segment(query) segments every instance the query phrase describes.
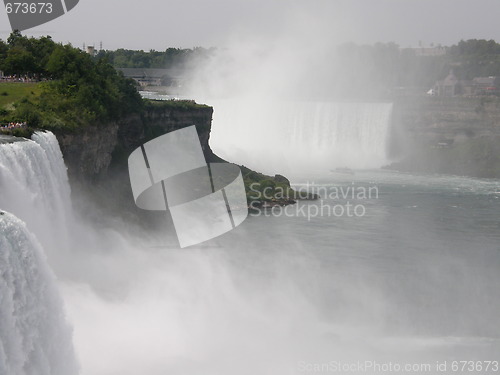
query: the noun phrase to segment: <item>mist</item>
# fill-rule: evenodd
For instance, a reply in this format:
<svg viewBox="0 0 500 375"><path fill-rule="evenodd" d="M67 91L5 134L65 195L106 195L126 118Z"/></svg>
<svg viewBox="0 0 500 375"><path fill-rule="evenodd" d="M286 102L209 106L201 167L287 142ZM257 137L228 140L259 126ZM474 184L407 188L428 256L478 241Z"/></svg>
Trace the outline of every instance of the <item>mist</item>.
<svg viewBox="0 0 500 375"><path fill-rule="evenodd" d="M369 216L360 220L319 218L308 221L284 217L250 217L244 225L226 236L194 248L179 250L175 238L165 238L163 234L126 235L138 230L115 222L96 228L84 218L76 220L76 230L85 240L72 244L73 259L65 264L71 275L62 278L61 287L69 319L74 325L74 342L84 374L123 373L223 374L240 373L284 374L301 373L306 364L334 361L352 362L370 360L385 362L431 363L465 357L479 359L486 355L494 356L498 348L497 331L490 323L495 321L498 304L490 298L498 284L494 236L487 230L474 227L456 238L446 234L447 227L432 229L433 223L439 222L441 214L431 209L437 205L430 197L418 200L418 209L384 201L371 207ZM480 249L471 256L465 237L476 243L483 233ZM399 194L402 180L382 189L386 193ZM458 197L443 205L451 216ZM415 189L426 192L429 181L416 182ZM468 188L477 189L474 181L459 181ZM417 240L416 233L427 232L426 241Z"/></svg>
<svg viewBox="0 0 500 375"><path fill-rule="evenodd" d="M56 206L49 204L32 211L22 210L34 204L25 197L48 204L54 190L69 198L69 187L60 155L52 138L38 136L38 142L19 142L4 152L2 181L9 187L28 180L24 197L10 208L30 224L46 252L49 264L56 274L68 321L73 327L74 349L83 374L200 374L289 374L309 372L316 366L360 362L428 364L467 357L476 360L498 354L497 301L491 297L500 285L497 234L493 228L495 207L498 203L495 181L442 177L430 178L371 172L351 177L335 177L337 186L366 186L368 180L380 188L380 197L358 202L366 205L367 215L363 217L314 217L307 219L298 215L279 215L279 210L248 218L242 225L226 235L189 249L180 249L171 227L160 231L141 228L85 201L62 201ZM485 220L477 223L467 214L472 210L482 212ZM16 190L8 189L2 200L2 206L16 197ZM40 174L47 176L47 185L41 190L35 182ZM331 180L323 178L319 183L323 190L333 189ZM328 204L346 204L345 200L323 197ZM64 228L64 236L56 235L54 242L46 233L56 233L57 228ZM22 168L7 168L6 159ZM453 194L447 194L450 186L461 188ZM308 202L298 204L297 208L316 205ZM479 245L473 253L468 250L471 244Z"/></svg>
<svg viewBox="0 0 500 375"><path fill-rule="evenodd" d="M217 33L222 47L193 69L183 89L186 96L215 107L210 144L215 153L225 159L268 174L285 174L296 188L314 185L327 189L377 186L381 194L374 199L327 198L297 202L288 212L282 207L252 215L240 226L224 236L181 250L169 214L142 214L129 222L127 207L135 202L119 202L111 210L95 201L112 199L115 186L98 198L76 184L70 187L62 156L54 137L45 135L7 149L0 145L1 207L21 219L37 238L57 279L57 285L66 316L61 320L73 326L73 345L82 375L239 374L295 374L327 371L333 363L426 364L448 361L497 359L500 348L498 316L499 260L498 212L500 201L498 180L484 180L455 176L424 176L379 170L392 161L389 148L394 106L391 89L403 83L414 84L427 75L423 88L443 72L424 68L413 76L408 75L397 45L390 43L395 29L404 28L400 17L383 30L387 43L376 46L363 46L372 29L362 23L372 14L365 11L359 21L342 15L347 3L313 2L280 2L268 5L276 11L264 15L267 27L232 23L232 32ZM363 205L367 214L359 217L317 215L305 218L300 212L320 211L320 204L343 206L353 203ZM380 21L385 10L382 6L374 13ZM360 44L345 44L363 34ZM381 373L371 368L352 373ZM376 59L379 50L392 58Z"/></svg>
<svg viewBox="0 0 500 375"><path fill-rule="evenodd" d="M236 33L228 37L224 48L216 50L192 71L186 82L184 95L213 106L214 112L211 145L215 153L226 159L269 174L281 173L293 176L313 173L320 174L338 168L368 169L380 167L388 163L387 150L392 111L391 92L399 73L384 73L393 68L377 55L378 48L345 45L344 21L337 18L323 2L306 9L295 4L285 8L278 23L279 27L277 31L263 35L258 32ZM394 65L399 61L399 51L396 45L391 44L378 47L389 59L394 58Z"/></svg>

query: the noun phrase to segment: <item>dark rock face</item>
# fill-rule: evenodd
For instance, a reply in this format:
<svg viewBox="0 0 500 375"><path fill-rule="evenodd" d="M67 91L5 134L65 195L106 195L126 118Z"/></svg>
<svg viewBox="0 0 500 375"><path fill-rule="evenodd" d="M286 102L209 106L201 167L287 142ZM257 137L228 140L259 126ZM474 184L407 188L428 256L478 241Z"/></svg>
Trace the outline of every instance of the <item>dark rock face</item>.
<svg viewBox="0 0 500 375"><path fill-rule="evenodd" d="M57 137L68 169L70 180L82 182L91 182L106 176L108 170L113 163L124 163L131 152L144 143L163 134L192 125L196 125L202 148L208 161L212 161L215 157L209 146L209 141L213 109L209 107L203 107L187 109L163 108L159 106L154 108L149 108L142 113L132 115L117 121L85 127L74 132L56 132Z"/></svg>
<svg viewBox="0 0 500 375"><path fill-rule="evenodd" d="M85 128L73 133L60 132L56 132L56 136L58 140L67 166L70 179L83 180L87 180L91 181L97 178L107 171L110 163L112 153L116 146L117 142L118 123L110 123L100 126L92 126Z"/></svg>
<svg viewBox="0 0 500 375"><path fill-rule="evenodd" d="M460 97L452 98L426 97L422 98L407 98L396 100L394 107L394 114L393 121L396 126L406 132L410 139L431 144L438 142L459 143L467 139L488 136L500 135L500 100L495 97L478 97L468 98Z"/></svg>
<svg viewBox="0 0 500 375"><path fill-rule="evenodd" d="M211 107L204 107L188 109L174 109L167 107L158 107L149 109L144 112L140 122L130 123L126 123L119 127L118 134L119 144L126 150L131 152L145 142L172 131L193 125L195 125L199 136L201 145L205 153L210 154L209 140L213 110Z"/></svg>
<svg viewBox="0 0 500 375"><path fill-rule="evenodd" d="M454 174L480 177L500 177L500 99L496 97L455 97L451 98L429 97L419 97L415 98L401 98L395 101L390 146L390 155L399 161L391 165L390 168L413 172Z"/></svg>

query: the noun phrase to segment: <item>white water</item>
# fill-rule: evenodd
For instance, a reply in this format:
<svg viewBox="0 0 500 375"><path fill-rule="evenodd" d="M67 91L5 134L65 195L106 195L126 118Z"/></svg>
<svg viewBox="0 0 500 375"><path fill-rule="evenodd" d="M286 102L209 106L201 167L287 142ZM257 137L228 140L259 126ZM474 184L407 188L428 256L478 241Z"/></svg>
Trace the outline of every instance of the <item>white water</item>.
<svg viewBox="0 0 500 375"><path fill-rule="evenodd" d="M27 224L29 229L35 233L46 251L50 254L55 248L61 248L61 243L67 243L66 238L69 232L68 225L71 215L70 191L66 169L57 140L52 133L38 133L33 135L33 141L18 142L1 145L0 160L0 183L2 190L0 197L0 208L13 213Z"/></svg>
<svg viewBox="0 0 500 375"><path fill-rule="evenodd" d="M8 375L70 375L78 372L73 349L71 331L66 321L55 279L48 265L42 248L36 239L26 228L24 223L11 214L5 212L0 217L0 297L0 373Z"/></svg>
<svg viewBox="0 0 500 375"><path fill-rule="evenodd" d="M55 250L58 244L66 234L65 225L69 201L69 192L66 173L57 142L52 133L41 133L33 136L36 141L19 142L0 145L0 209L12 211L28 223L29 227L36 231L44 244L44 249L21 220L6 212L0 216L0 329L0 374L13 375L69 375L78 373L74 354L71 331L66 322L55 278L48 264L44 250Z"/></svg>
<svg viewBox="0 0 500 375"><path fill-rule="evenodd" d="M331 169L346 167L356 169L378 168L387 163L387 143L392 111L392 103L354 103L303 101L269 101L248 99L209 101L214 107L213 126L211 136L211 145L215 153L226 159L269 173L277 172L297 175L313 169L320 173L327 172Z"/></svg>
<svg viewBox="0 0 500 375"><path fill-rule="evenodd" d="M4 213L0 218L0 308L0 374L11 375L69 375L77 373L77 369L71 336L71 331L66 323L62 307L62 301L56 288L56 283L53 275L47 264L43 250L36 239L26 228L24 223L9 213Z"/></svg>
<svg viewBox="0 0 500 375"><path fill-rule="evenodd" d="M340 184L348 186L370 182L380 187L380 198L358 202L366 205L367 217L316 217L309 221L298 215L275 217L249 217L241 227L198 248L157 247L147 236L131 235L130 227L113 224L114 230L75 218L65 194L69 192L61 157L54 154L54 168L43 159L51 160L51 151L34 151L41 146L27 141L17 149L10 144L1 160L10 160L11 166L2 168L2 203L9 203L34 224L36 234L57 233L59 225L65 224L71 236L57 242L49 254L50 264L58 263L61 254L69 253L62 264L68 271L61 283L64 300L74 331L75 350L82 365L82 375L247 374L287 375L312 372L303 368L308 364L375 360L381 363L434 363L445 360L497 360L500 347L497 292L500 285L498 239L499 182L447 177L436 178L394 174L360 172ZM47 301L37 299L32 311L24 307L11 315L20 318L22 312L44 311ZM46 144L39 140L46 150L57 150L55 139L45 134ZM327 187L339 183L337 174L333 182L326 174L319 182ZM0 334L11 350L16 348L11 335L5 336L3 329ZM26 332L37 332L37 318L28 321ZM38 178L53 185L48 191L39 187ZM14 187L22 187L25 180L25 200ZM31 276L20 272L16 279L29 280ZM34 366L43 374L43 363L34 362ZM63 194L60 206L54 206L58 194ZM297 207L313 205L317 202L300 202ZM47 337L44 330L36 339L42 341ZM54 216L42 222L43 212ZM16 236L9 244L21 245ZM0 297L11 296L2 289ZM63 318L54 322L64 327ZM38 208L29 210L28 203Z"/></svg>

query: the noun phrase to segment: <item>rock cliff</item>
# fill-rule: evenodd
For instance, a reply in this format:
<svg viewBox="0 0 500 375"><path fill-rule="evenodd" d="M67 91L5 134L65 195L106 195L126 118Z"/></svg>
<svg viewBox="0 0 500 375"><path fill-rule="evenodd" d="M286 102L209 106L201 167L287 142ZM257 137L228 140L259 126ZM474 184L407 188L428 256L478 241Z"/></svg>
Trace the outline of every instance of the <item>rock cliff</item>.
<svg viewBox="0 0 500 375"><path fill-rule="evenodd" d="M75 131L55 131L64 157L73 191L87 194L99 207L121 215L126 215L132 220L139 220L143 224L153 225L161 221L153 215L142 212L135 206L131 189L128 171L128 158L132 151L146 142L171 131L194 125L196 126L201 145L207 162L225 162L213 153L209 145L213 108L205 105L200 105L190 101L150 101L145 103L145 109L139 114L131 115L122 119L80 128ZM295 199L318 199L315 194L298 194L291 188L288 180L281 176L267 176L242 166L244 181L247 186L252 183L259 187L269 184L283 186L288 195L284 197L250 197L247 192L247 201L261 204L268 202L281 205L295 203Z"/></svg>
<svg viewBox="0 0 500 375"><path fill-rule="evenodd" d="M71 180L82 182L93 182L106 176L110 166L114 163L123 163L131 152L145 142L158 136L174 130L189 126L196 125L202 147L208 161L212 161L215 157L210 149L209 142L213 109L207 106L199 105L190 102L164 103L159 102L152 105L147 105L142 114L134 114L116 121L112 121L82 128L75 131L59 131L55 132L61 147Z"/></svg>
<svg viewBox="0 0 500 375"><path fill-rule="evenodd" d="M430 97L409 97L396 100L394 107L390 153L392 157L400 160L389 167L400 170L421 172L454 174L480 177L500 177L500 98L494 97L456 97L452 98Z"/></svg>

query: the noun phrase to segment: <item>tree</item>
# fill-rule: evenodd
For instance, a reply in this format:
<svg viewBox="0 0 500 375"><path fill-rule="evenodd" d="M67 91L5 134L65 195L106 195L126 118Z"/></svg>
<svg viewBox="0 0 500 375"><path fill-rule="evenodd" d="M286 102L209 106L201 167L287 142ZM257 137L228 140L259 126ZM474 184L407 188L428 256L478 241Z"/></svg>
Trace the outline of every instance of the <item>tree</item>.
<svg viewBox="0 0 500 375"><path fill-rule="evenodd" d="M4 41L0 40L0 61L4 60L6 58L8 50L8 46Z"/></svg>
<svg viewBox="0 0 500 375"><path fill-rule="evenodd" d="M35 68L34 72L39 78L46 75L46 71L45 68L48 62L50 56L57 46L50 36L45 37L41 37L40 39L30 38L30 44L29 49L33 56L35 60Z"/></svg>
<svg viewBox="0 0 500 375"><path fill-rule="evenodd" d="M6 57L2 66L3 69L7 75L16 75L21 76L23 75L32 76L36 66L35 60L33 55L24 48L19 46L16 46L9 49Z"/></svg>
<svg viewBox="0 0 500 375"><path fill-rule="evenodd" d="M27 37L22 35L20 31L18 30L14 30L10 35L7 40L8 45L11 47L22 47L27 48L28 44L29 46L29 41Z"/></svg>

